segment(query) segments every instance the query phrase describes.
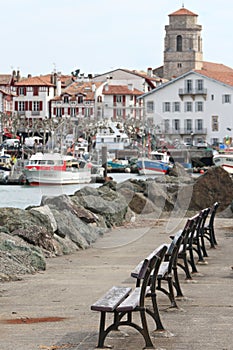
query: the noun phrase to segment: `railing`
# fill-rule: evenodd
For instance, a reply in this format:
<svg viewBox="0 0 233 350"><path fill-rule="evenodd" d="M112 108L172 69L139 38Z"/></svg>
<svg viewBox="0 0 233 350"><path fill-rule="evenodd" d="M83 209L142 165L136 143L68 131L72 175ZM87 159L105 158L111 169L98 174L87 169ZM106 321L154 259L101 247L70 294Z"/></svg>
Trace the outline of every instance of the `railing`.
<svg viewBox="0 0 233 350"><path fill-rule="evenodd" d="M199 89L193 88L195 89L190 89L184 88L186 89L179 89L179 95L205 95L207 94L207 89Z"/></svg>
<svg viewBox="0 0 233 350"><path fill-rule="evenodd" d="M164 134L168 134L173 135L171 134L179 135L177 134L188 135L192 135L190 134L197 135L206 135L207 133L207 128L196 129L178 128L179 129L171 128L164 128L166 129L161 128L161 132L160 133Z"/></svg>

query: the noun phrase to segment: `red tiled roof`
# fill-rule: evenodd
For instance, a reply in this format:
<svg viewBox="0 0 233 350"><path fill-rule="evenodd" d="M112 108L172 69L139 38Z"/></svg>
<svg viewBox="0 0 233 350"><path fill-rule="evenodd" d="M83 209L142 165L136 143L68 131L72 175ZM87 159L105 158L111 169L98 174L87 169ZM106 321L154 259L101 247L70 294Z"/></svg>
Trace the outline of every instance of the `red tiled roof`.
<svg viewBox="0 0 233 350"><path fill-rule="evenodd" d="M180 16L184 15L189 16L198 16L198 15L184 8L182 8L170 14L169 16Z"/></svg>
<svg viewBox="0 0 233 350"><path fill-rule="evenodd" d="M90 82L74 82L68 87L64 90L64 93L68 93L72 95L82 94L86 96L85 100L94 100L94 96L95 92L93 90L92 92L92 87L94 84L97 88L103 83L101 82L94 82L96 83Z"/></svg>
<svg viewBox="0 0 233 350"><path fill-rule="evenodd" d="M12 75L8 74L0 74L0 85L10 85L12 77Z"/></svg>
<svg viewBox="0 0 233 350"><path fill-rule="evenodd" d="M35 77L31 77L23 79L20 81L15 83L15 86L53 86L55 85L50 83L52 82L45 81L47 80L42 78L44 77L39 77L37 76Z"/></svg>
<svg viewBox="0 0 233 350"><path fill-rule="evenodd" d="M194 71L207 77L223 83L228 85L233 86L233 69L229 67L222 64L207 62L203 62L203 68L200 70L194 70Z"/></svg>
<svg viewBox="0 0 233 350"><path fill-rule="evenodd" d="M139 96L145 93L137 89L133 88L133 90L129 89L129 87L125 85L108 85L108 89L106 91L106 85L103 89L103 92L101 92L105 95L134 95Z"/></svg>

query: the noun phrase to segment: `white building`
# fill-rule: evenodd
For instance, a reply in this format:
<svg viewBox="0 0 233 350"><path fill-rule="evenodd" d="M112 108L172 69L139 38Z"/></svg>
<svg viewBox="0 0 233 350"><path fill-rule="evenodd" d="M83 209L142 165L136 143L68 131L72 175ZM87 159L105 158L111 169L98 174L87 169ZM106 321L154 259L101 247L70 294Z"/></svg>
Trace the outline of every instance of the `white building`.
<svg viewBox="0 0 233 350"><path fill-rule="evenodd" d="M174 79L139 97L139 100L143 100L145 111L145 118L153 118L154 125L156 126L156 132L161 134L165 139L174 141L178 140L182 142L192 142L194 145L201 141L206 141L210 144L216 144L224 141L224 137L233 131L233 69L221 64L203 62L203 68L200 70L194 70L186 73Z"/></svg>

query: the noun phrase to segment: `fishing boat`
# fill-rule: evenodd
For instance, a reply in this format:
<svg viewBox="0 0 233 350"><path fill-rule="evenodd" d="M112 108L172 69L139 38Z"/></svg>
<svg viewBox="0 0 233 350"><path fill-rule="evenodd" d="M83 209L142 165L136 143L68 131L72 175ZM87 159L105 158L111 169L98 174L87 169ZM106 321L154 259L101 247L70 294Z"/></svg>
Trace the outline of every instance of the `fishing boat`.
<svg viewBox="0 0 233 350"><path fill-rule="evenodd" d="M61 185L76 184L91 183L91 165L84 161L80 161L71 156L63 155L56 153L46 153L44 154L39 152L34 155L32 155L27 164L25 164L23 172L26 178L26 182L31 185Z"/></svg>
<svg viewBox="0 0 233 350"><path fill-rule="evenodd" d="M148 157L142 157L138 158L137 165L138 171L140 175L152 175L167 174L172 167L173 167L173 163L169 162L170 155L165 152L151 151Z"/></svg>
<svg viewBox="0 0 233 350"><path fill-rule="evenodd" d="M223 153L218 153L214 154L213 159L213 161L214 165L219 166L220 166L230 174L233 174L233 152L231 151L230 151Z"/></svg>

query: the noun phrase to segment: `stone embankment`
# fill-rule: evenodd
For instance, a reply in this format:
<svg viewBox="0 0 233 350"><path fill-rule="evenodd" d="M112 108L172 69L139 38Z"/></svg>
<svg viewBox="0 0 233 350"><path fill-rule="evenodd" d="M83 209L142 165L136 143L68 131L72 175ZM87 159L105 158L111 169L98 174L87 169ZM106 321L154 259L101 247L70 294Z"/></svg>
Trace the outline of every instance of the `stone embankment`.
<svg viewBox="0 0 233 350"><path fill-rule="evenodd" d="M186 216L191 215L201 209L210 206L216 201L221 202L218 215L224 217L233 217L233 183L229 174L219 167L211 167L206 173L195 179L188 175L178 163L172 173L168 176L162 176L156 179L138 180L131 179L118 184L113 181L107 182L97 189L87 186L69 196L65 195L54 197L43 197L39 207L29 207L25 210L14 208L0 208L0 281L7 281L21 278L23 274L32 273L42 270L46 270L46 258L69 254L76 251L86 249L92 245L95 241L112 227L124 225L131 222L136 222L145 216L157 219L166 215Z"/></svg>

